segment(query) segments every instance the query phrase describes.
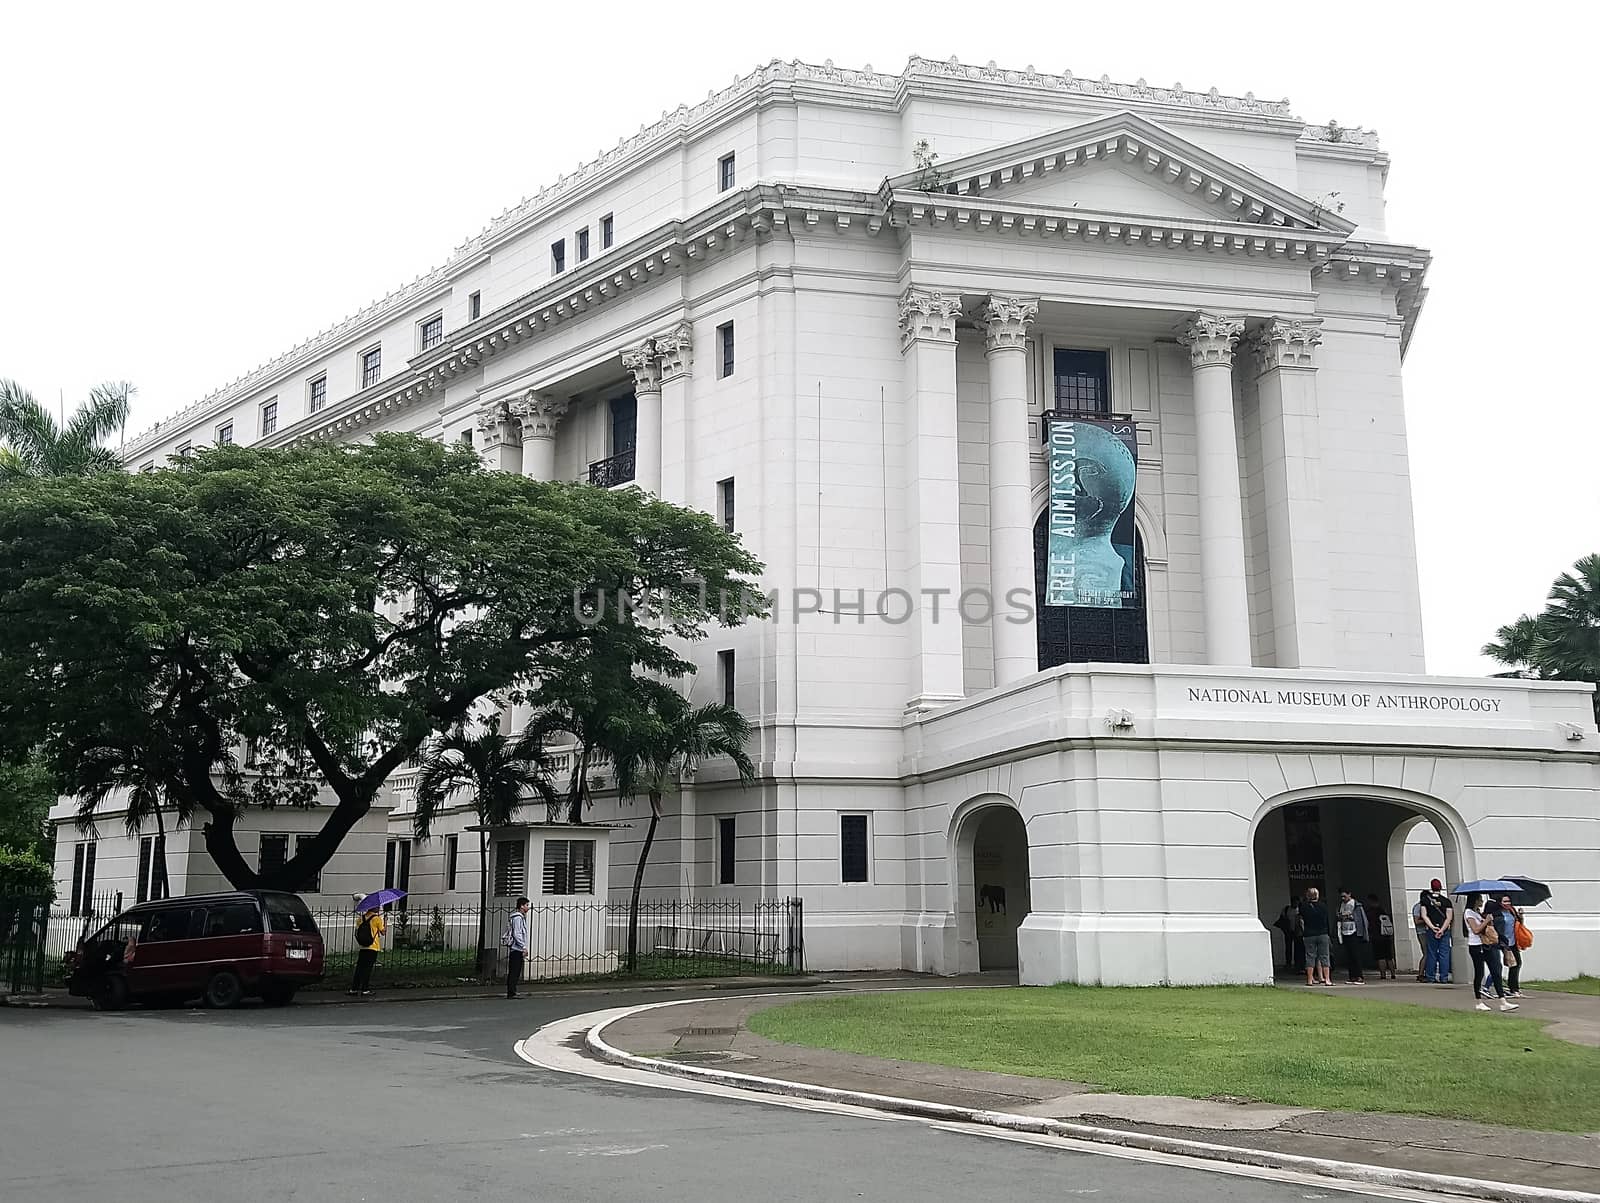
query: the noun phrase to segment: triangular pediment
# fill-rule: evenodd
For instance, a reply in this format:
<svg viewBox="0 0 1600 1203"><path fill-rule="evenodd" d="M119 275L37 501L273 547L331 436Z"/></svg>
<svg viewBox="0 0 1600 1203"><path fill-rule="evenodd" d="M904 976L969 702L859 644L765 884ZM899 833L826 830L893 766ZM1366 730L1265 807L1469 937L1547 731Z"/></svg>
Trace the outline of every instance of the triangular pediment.
<svg viewBox="0 0 1600 1203"><path fill-rule="evenodd" d="M1356 225L1237 163L1226 159L1135 113L1124 112L891 177L884 190L897 197L915 193L1094 213L1248 224L1348 236Z"/></svg>

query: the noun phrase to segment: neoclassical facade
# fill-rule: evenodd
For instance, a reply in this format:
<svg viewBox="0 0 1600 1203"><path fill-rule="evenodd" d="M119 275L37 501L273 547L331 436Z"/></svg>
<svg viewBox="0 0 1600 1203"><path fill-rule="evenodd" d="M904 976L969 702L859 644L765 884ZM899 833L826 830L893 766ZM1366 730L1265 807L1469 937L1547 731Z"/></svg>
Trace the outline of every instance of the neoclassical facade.
<svg viewBox="0 0 1600 1203"><path fill-rule="evenodd" d="M647 880L658 895L804 898L809 965L953 972L1015 965L1025 982L1260 982L1272 975L1271 917L1307 884L1377 895L1405 917L1418 879L1522 873L1550 881L1557 899L1538 913L1531 977L1600 971L1600 736L1581 686L1425 676L1400 367L1426 292L1427 251L1387 238L1382 194L1389 161L1371 132L1302 123L1284 102L915 59L899 74L775 63L661 120L500 218L441 268L129 442L134 470L222 437L274 446L404 429L473 445L494 469L647 492L716 515L764 561L775 614L695 647L697 699L730 698L751 718L759 781L746 789L713 762L672 797ZM1130 514L1111 591L1089 604L1045 604L1061 587L1061 537L1108 505ZM475 859L409 839L409 773L392 782L388 864L419 896L475 898ZM1118 432L1127 477L1062 485L1056 438L1073 424ZM612 836L612 882L630 882L638 832ZM637 818L633 804L604 799L597 819Z"/></svg>

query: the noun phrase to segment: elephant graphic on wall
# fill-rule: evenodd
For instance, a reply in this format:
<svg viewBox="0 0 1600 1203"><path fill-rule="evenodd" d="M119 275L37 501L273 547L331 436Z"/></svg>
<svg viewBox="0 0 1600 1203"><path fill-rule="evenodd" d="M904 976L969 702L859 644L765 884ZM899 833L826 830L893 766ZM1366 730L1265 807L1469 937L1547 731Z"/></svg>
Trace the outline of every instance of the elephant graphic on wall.
<svg viewBox="0 0 1600 1203"><path fill-rule="evenodd" d="M980 887L978 906L981 911L986 905L990 913L1006 914L1006 892L1003 886L985 884Z"/></svg>

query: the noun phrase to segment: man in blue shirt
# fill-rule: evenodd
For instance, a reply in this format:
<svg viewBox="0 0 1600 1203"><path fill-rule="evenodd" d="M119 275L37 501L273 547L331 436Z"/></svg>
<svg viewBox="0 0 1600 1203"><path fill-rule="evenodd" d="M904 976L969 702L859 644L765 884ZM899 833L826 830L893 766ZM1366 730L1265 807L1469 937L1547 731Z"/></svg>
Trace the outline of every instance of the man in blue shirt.
<svg viewBox="0 0 1600 1203"><path fill-rule="evenodd" d="M506 981L506 998L511 999L517 998L517 983L522 979L525 959L529 944L529 937L527 916L531 900L525 896L518 898L516 909L510 916L507 927L502 936L502 945L508 949L508 969Z"/></svg>

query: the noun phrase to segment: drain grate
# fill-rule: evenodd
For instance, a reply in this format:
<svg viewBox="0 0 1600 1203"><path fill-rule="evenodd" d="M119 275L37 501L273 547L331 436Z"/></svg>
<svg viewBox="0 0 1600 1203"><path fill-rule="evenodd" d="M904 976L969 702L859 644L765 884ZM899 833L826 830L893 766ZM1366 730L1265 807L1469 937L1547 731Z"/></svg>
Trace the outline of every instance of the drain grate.
<svg viewBox="0 0 1600 1203"><path fill-rule="evenodd" d="M735 1027L692 1027L685 1029L681 1029L677 1034L685 1036L730 1036L737 1035L741 1029Z"/></svg>

